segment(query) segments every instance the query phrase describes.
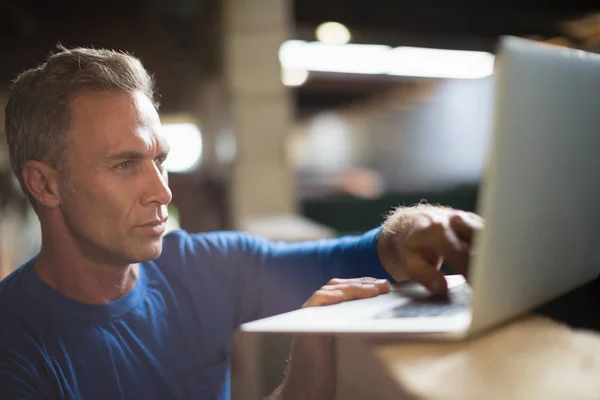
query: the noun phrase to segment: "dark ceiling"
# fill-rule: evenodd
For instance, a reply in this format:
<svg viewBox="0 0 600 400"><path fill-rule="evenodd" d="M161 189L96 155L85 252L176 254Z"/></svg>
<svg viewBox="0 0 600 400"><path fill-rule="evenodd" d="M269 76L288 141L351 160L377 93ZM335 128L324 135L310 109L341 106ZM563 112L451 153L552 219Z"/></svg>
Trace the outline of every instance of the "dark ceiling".
<svg viewBox="0 0 600 400"><path fill-rule="evenodd" d="M0 5L0 85L5 86L18 72L37 64L60 42L67 47L76 45L118 48L134 52L157 77L163 104L167 111L177 111L189 103L194 95L190 81L194 81L204 72L219 68L214 56L218 41L218 0L105 0L101 1L47 0L4 0ZM567 1L553 5L526 0L381 0L377 1L351 0L297 0L294 5L294 18L297 28L296 37L312 41L315 26L324 21L333 20L349 25L355 42L492 50L499 35L508 34L523 36L537 35L549 37L562 35L561 22L600 9L598 1ZM364 98L386 86L390 82L321 75L312 78L307 85L295 90L298 109L304 113Z"/></svg>
<svg viewBox="0 0 600 400"><path fill-rule="evenodd" d="M422 36L435 40L447 37L444 41L449 44L455 41L454 46L461 46L455 38L472 38L484 43L494 39L500 34L553 36L562 34L560 24L567 19L577 17L600 8L598 1L565 1L552 3L529 0L383 0L367 2L363 0L302 0L295 3L295 18L298 26L313 26L322 20L336 20L349 26L352 30L368 36L369 32L378 33L397 43L403 40L403 36L415 37Z"/></svg>
<svg viewBox="0 0 600 400"><path fill-rule="evenodd" d="M493 52L500 35L513 35L527 37L551 38L565 35L562 25L566 21L572 20L600 10L599 0L585 1L578 0L550 3L531 0L384 0L370 2L362 0L300 0L295 3L294 11L298 37L305 40L314 40L314 31L319 23L330 20L341 22L350 28L355 42L384 44L395 46L401 45L488 51ZM321 75L311 78L302 88L296 91L296 98L301 112L310 112L366 99L399 82L398 78L374 81L370 77Z"/></svg>

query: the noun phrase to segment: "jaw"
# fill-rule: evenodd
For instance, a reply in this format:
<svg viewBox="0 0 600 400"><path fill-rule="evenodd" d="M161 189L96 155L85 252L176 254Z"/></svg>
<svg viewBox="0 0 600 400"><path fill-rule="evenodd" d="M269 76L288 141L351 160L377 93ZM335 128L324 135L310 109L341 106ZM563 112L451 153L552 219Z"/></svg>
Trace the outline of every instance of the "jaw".
<svg viewBox="0 0 600 400"><path fill-rule="evenodd" d="M162 244L163 236L156 238L145 238L136 240L136 243L127 249L127 252L130 253L130 257L135 260L132 262L142 262L156 259L161 255L162 251Z"/></svg>

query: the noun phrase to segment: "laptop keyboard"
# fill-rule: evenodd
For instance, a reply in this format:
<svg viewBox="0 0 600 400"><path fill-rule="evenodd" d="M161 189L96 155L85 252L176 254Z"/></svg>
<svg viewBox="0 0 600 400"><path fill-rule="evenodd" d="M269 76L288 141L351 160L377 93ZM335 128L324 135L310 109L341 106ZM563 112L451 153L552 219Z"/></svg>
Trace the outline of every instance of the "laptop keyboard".
<svg viewBox="0 0 600 400"><path fill-rule="evenodd" d="M411 300L379 314L376 318L401 318L451 316L464 311L470 307L471 291L467 284L449 290L448 295L430 295L411 299Z"/></svg>

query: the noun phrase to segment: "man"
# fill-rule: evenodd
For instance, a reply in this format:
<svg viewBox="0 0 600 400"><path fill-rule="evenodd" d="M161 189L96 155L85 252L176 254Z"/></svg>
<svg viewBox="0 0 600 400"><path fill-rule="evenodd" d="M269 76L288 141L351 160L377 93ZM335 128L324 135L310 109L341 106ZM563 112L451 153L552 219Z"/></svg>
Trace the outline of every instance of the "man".
<svg viewBox="0 0 600 400"><path fill-rule="evenodd" d="M473 234L484 225L475 214L428 206L400 209L391 214L383 226L359 236L305 243L272 243L264 239L237 232L195 234L179 231L163 236L171 194L163 164L170 148L161 133L151 78L136 58L115 51L84 49L62 49L43 64L20 75L13 84L6 109L6 131L12 168L41 221L42 245L39 254L0 283L0 399L225 399L229 397L229 352L232 333L243 322L306 306L316 306L380 294L388 290L387 280L353 279L367 276L382 279L415 279L437 293L448 289L439 267L443 259L459 272L466 273ZM302 366L308 362L305 351L329 351L325 341L297 341L288 376L274 398L310 397L317 384L304 379Z"/></svg>

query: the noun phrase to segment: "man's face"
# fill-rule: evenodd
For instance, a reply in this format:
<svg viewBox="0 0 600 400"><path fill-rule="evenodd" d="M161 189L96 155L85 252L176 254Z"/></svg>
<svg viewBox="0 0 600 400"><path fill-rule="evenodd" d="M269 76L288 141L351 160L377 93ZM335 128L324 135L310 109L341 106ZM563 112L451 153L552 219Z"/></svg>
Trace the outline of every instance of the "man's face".
<svg viewBox="0 0 600 400"><path fill-rule="evenodd" d="M162 250L162 237L167 216L167 207L172 197L163 163L169 150L167 142L160 132L161 125L157 112L148 98L140 93L131 94L115 92L90 92L78 96L71 102L71 122L65 154L67 181L61 183L61 213L70 232L83 247L88 256L99 262L119 264L144 261L158 257Z"/></svg>

